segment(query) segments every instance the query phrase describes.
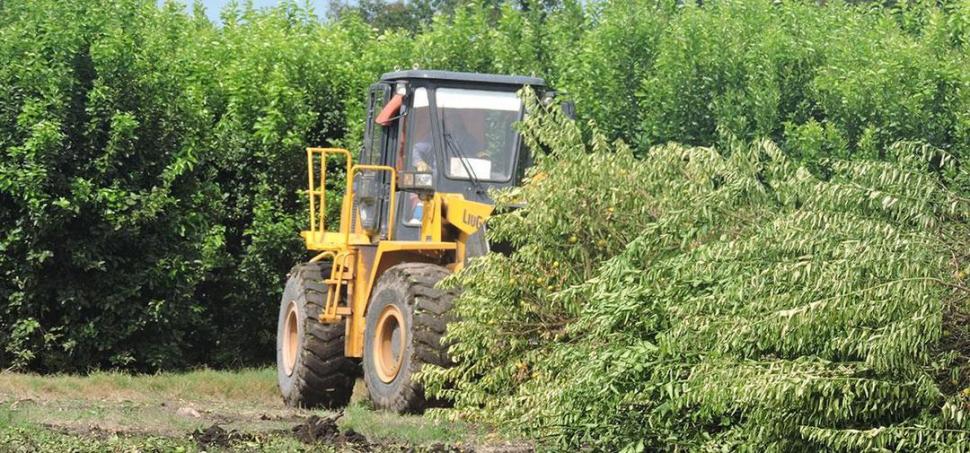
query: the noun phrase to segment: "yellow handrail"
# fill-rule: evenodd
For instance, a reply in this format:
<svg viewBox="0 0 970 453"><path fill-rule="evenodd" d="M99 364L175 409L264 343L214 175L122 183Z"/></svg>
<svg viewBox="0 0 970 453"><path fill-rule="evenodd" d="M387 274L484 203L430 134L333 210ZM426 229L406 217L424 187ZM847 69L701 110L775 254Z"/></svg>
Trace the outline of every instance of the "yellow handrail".
<svg viewBox="0 0 970 453"><path fill-rule="evenodd" d="M390 192L388 210L388 240L393 237L396 201L396 169L392 167L383 165L354 165L349 150L338 148L311 148L306 148L307 154L309 188L308 188L310 231L322 234L326 232L325 226L326 204L326 184L327 162L330 155L338 154L343 156L345 160L346 174L345 182L346 186L341 209L341 220L339 232L343 234L343 242L344 246L348 245L352 228L350 220L354 196L354 178L362 171L382 171L390 173ZM320 155L319 172L319 186L314 173L314 161L315 155Z"/></svg>
<svg viewBox="0 0 970 453"><path fill-rule="evenodd" d="M343 155L345 159L346 175L350 178L352 166L352 158L349 150L338 148L320 148L308 147L307 150L308 173L309 187L308 193L309 203L310 231L314 231L325 232L325 227L324 223L326 210L326 200L325 196L326 188L326 165L328 155L337 154ZM315 183L313 163L313 158L314 154L320 154L320 184L319 189L315 188ZM315 197L320 197L319 210L318 211L315 201ZM343 211L347 210L346 202L344 202ZM316 220L319 215L319 222Z"/></svg>

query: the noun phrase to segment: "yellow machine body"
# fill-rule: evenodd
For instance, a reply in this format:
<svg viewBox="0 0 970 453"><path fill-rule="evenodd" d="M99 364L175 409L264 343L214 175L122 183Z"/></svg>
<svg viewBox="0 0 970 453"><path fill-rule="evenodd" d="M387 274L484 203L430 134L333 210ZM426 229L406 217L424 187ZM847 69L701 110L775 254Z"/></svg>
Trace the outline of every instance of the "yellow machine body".
<svg viewBox="0 0 970 453"><path fill-rule="evenodd" d="M408 262L425 262L441 264L456 272L463 266L466 256L466 245L470 237L478 231L492 214L493 206L465 199L461 194L435 193L427 195L423 207L419 240L401 241L394 239L394 216L397 187L397 171L391 166L354 164L351 152L338 148L307 148L309 187L309 229L302 232L307 249L318 253L311 261L333 260L331 276L323 282L327 285L327 299L319 321L325 323L346 323L345 356L362 358L364 349L365 317L373 287L385 270L395 265ZM361 226L359 220L354 221L354 179L365 171L389 173L390 186L387 207L387 233L368 234ZM331 156L343 157L345 165L345 185L337 228L329 231L326 220L326 183L327 163Z"/></svg>

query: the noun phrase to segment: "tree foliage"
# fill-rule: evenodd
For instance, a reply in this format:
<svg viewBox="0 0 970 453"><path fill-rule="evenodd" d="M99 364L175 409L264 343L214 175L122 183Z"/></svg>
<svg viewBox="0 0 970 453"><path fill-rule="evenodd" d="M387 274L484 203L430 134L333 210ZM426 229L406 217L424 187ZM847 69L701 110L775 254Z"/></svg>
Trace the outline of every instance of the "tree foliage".
<svg viewBox="0 0 970 453"><path fill-rule="evenodd" d="M6 2L3 6L0 83L4 98L0 137L0 194L2 231L0 341L5 347L2 362L39 369L60 370L105 366L145 368L178 367L196 363L237 364L262 356L250 346L271 344L270 313L286 268L299 256L301 244L296 233L305 221L301 196L304 146L341 138L346 130L345 103L356 99L370 75L354 72L344 63L359 45L355 29L325 31L299 9L285 8L269 13L227 11L220 30L203 18L186 16L176 4L158 8L154 2Z"/></svg>
<svg viewBox="0 0 970 453"><path fill-rule="evenodd" d="M435 394L453 399L456 410L447 414L500 424L522 434L553 440L561 448L731 450L908 449L966 448L970 439L965 388L970 386L957 352L939 347L947 306L967 304L965 265L970 199L947 188L948 179L967 178L948 153L926 145L900 142L884 150L885 159L824 159L824 178L789 157L771 141L734 141L723 149L669 145L653 147L638 159L623 141L611 142L594 127L587 141L576 124L532 101L523 133L532 148L550 150L537 163L523 187L497 195L499 206L514 204L526 207L492 218L490 237L514 245L514 253L483 257L449 283L463 288L448 335L457 367L426 369L423 378Z"/></svg>
<svg viewBox="0 0 970 453"><path fill-rule="evenodd" d="M562 0L448 0L360 0L356 1L338 0L329 0L328 5L328 17L340 19L351 15L355 15L379 30L404 30L411 33L419 32L423 27L432 23L435 15L451 16L465 8L470 7L489 12L493 20L500 16L503 5L526 11L537 11L541 12L553 10L562 5Z"/></svg>

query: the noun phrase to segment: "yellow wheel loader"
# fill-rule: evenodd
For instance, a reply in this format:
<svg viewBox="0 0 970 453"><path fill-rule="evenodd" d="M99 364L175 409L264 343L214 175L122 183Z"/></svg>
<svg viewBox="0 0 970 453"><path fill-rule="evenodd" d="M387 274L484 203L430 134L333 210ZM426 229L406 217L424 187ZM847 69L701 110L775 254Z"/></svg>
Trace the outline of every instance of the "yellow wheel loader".
<svg viewBox="0 0 970 453"><path fill-rule="evenodd" d="M525 114L516 92L528 84L549 102L554 94L540 78L437 71L413 70L385 74L370 87L367 125L358 164L346 149L308 147L309 229L301 233L308 250L316 254L308 262L296 265L290 272L280 306L277 345L278 382L287 405L337 407L348 404L356 379L362 372L369 396L375 407L396 412L420 412L428 403L413 375L425 364L449 366L446 348L441 343L455 293L435 288L439 281L489 250L483 228L493 209L488 190L517 185L532 160L513 125ZM345 184L338 222L326 223L327 167L331 160L344 167Z"/></svg>

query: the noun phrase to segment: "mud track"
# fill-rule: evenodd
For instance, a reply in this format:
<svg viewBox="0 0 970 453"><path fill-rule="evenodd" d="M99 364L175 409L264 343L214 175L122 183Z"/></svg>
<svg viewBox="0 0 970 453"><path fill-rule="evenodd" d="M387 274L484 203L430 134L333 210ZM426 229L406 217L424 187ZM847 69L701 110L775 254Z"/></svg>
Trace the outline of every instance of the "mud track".
<svg viewBox="0 0 970 453"><path fill-rule="evenodd" d="M281 430L259 433L250 433L224 429L217 423L204 430L200 429L191 433L191 438L203 449L212 447L229 448L238 443L245 442L263 443L268 436L286 436L291 435L304 444L313 445L324 445L343 450L362 452L385 451L396 451L409 452L414 451L463 453L477 451L472 447L455 444L438 443L418 448L404 444L381 442L371 442L366 436L351 429L341 430L337 423L344 413L338 413L334 415L323 417L312 415L289 430ZM490 448L485 451L495 451Z"/></svg>

